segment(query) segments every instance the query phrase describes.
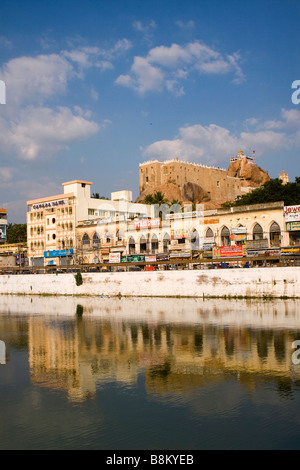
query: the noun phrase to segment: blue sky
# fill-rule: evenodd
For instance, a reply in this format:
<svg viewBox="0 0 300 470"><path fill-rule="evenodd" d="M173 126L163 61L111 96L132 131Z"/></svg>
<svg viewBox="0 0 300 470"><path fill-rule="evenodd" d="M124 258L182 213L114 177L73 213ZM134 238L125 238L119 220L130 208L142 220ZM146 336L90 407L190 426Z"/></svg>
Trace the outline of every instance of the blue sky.
<svg viewBox="0 0 300 470"><path fill-rule="evenodd" d="M8 209L10 222L25 222L27 200L62 192L61 182L75 179L85 179L93 182L92 191L108 197L113 190L131 189L135 199L138 195L138 166L140 162L152 159L162 160L175 157L188 161L227 168L231 157L241 148L250 156L255 149L257 163L275 178L283 168L288 172L291 180L300 175L300 106L291 102L293 80L300 80L300 61L299 36L300 2L292 0L252 1L217 0L103 1L38 1L0 0L0 79L6 83L6 105L0 104L0 206Z"/></svg>

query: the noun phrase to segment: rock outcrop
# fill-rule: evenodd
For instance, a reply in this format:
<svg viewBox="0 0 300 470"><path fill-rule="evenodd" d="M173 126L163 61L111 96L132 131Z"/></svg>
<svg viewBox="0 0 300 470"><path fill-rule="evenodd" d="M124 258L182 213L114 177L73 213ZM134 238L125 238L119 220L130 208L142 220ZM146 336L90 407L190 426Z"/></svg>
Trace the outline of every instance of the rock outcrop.
<svg viewBox="0 0 300 470"><path fill-rule="evenodd" d="M267 172L255 164L250 163L247 159L243 158L236 161L231 162L227 172L228 176L240 178L246 182L248 186L252 187L256 187L260 186L270 179L270 178Z"/></svg>
<svg viewBox="0 0 300 470"><path fill-rule="evenodd" d="M225 202L235 199L236 195L243 194L262 185L270 179L267 172L255 164L253 159L245 156L243 152L239 151L237 157L232 159L227 171L211 168L201 168L202 174L198 173L198 178L199 184L195 180L195 173L200 168L188 163L176 160L165 164L150 162L147 170L141 169L141 171L146 171L146 174L142 173L142 184L140 184L141 193L136 202L142 202L147 195L152 195L159 191L164 195L165 199L170 203L175 200L184 204L188 203L203 204L206 209L211 209L219 207ZM152 184L156 179L155 171L160 173L160 180L168 178L168 182L161 184ZM236 178L240 180L238 185L230 178ZM155 164L159 166L164 164L163 169L155 167ZM185 181L180 177L181 173L184 177ZM178 184L174 183L178 180Z"/></svg>

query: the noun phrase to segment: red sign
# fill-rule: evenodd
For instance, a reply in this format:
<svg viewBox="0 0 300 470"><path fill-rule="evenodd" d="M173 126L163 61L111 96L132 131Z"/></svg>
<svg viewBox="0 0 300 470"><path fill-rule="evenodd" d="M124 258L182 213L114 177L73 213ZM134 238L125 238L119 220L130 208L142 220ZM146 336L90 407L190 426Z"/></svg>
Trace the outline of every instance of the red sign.
<svg viewBox="0 0 300 470"><path fill-rule="evenodd" d="M148 228L155 228L160 227L160 218L156 218L154 219L146 219L134 221L134 227L135 229Z"/></svg>
<svg viewBox="0 0 300 470"><path fill-rule="evenodd" d="M231 247L233 246L229 246L227 247L217 247L213 248L213 255L215 258L232 257L241 257L245 254L244 253L245 250L243 246L237 246Z"/></svg>

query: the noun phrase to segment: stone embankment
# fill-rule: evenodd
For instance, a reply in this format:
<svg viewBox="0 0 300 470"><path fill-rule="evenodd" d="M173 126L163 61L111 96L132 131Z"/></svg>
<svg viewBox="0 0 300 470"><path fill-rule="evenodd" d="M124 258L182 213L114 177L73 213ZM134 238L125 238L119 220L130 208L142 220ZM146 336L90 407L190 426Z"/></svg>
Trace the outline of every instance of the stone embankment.
<svg viewBox="0 0 300 470"><path fill-rule="evenodd" d="M203 270L140 272L90 273L82 274L83 283L79 287L76 283L74 274L0 275L0 294L61 295L71 295L143 297L193 297L208 298L212 297L225 298L300 298L300 267L275 267L270 268Z"/></svg>

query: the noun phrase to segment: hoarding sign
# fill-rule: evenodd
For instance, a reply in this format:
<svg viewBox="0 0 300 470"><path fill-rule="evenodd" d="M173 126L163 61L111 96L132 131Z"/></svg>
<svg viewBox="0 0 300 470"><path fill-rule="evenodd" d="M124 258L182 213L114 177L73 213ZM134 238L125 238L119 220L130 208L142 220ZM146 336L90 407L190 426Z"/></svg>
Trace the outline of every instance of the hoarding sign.
<svg viewBox="0 0 300 470"><path fill-rule="evenodd" d="M230 236L230 240L233 241L245 241L246 239L246 234L233 234L231 235Z"/></svg>
<svg viewBox="0 0 300 470"><path fill-rule="evenodd" d="M157 254L156 256L156 260L159 261L169 261L169 255L165 254Z"/></svg>
<svg viewBox="0 0 300 470"><path fill-rule="evenodd" d="M300 246L297 246L293 247L285 247L281 248L281 255L300 255Z"/></svg>
<svg viewBox="0 0 300 470"><path fill-rule="evenodd" d="M172 229L171 232L171 240L175 240L189 238L189 233L190 233L189 229L175 229L177 230Z"/></svg>
<svg viewBox="0 0 300 470"><path fill-rule="evenodd" d="M300 221L300 205L297 205L293 206L285 206L284 209L284 213L285 221L287 222Z"/></svg>
<svg viewBox="0 0 300 470"><path fill-rule="evenodd" d="M153 256L145 256L145 262L156 262L156 257L155 255Z"/></svg>
<svg viewBox="0 0 300 470"><path fill-rule="evenodd" d="M300 231L300 221L298 222L286 222L286 231Z"/></svg>
<svg viewBox="0 0 300 470"><path fill-rule="evenodd" d="M233 247L229 246L227 247L217 247L213 248L213 257L215 258L236 257L242 257L246 255L246 251L244 247L242 246L235 246Z"/></svg>
<svg viewBox="0 0 300 470"><path fill-rule="evenodd" d="M137 231L137 229L150 228L156 228L160 227L160 218L157 218L153 219L146 219L134 221L134 227Z"/></svg>
<svg viewBox="0 0 300 470"><path fill-rule="evenodd" d="M74 250L72 249L68 249L66 250L57 250L45 251L44 254L44 258L51 258L62 257L71 256L74 254Z"/></svg>
<svg viewBox="0 0 300 470"><path fill-rule="evenodd" d="M179 258L190 258L191 256L191 254L189 253L174 253L170 254L170 259Z"/></svg>
<svg viewBox="0 0 300 470"><path fill-rule="evenodd" d="M110 253L109 256L109 263L120 263L121 261L121 254L119 253Z"/></svg>
<svg viewBox="0 0 300 470"><path fill-rule="evenodd" d="M144 262L145 260L145 256L141 255L132 255L128 256L122 256L121 261L124 262Z"/></svg>
<svg viewBox="0 0 300 470"><path fill-rule="evenodd" d="M7 226L5 225L0 225L0 238L1 240L5 240L6 238L6 232Z"/></svg>
<svg viewBox="0 0 300 470"><path fill-rule="evenodd" d="M236 227L231 229L231 233L234 235L242 234L246 234L247 230L246 227L242 226L238 227Z"/></svg>

